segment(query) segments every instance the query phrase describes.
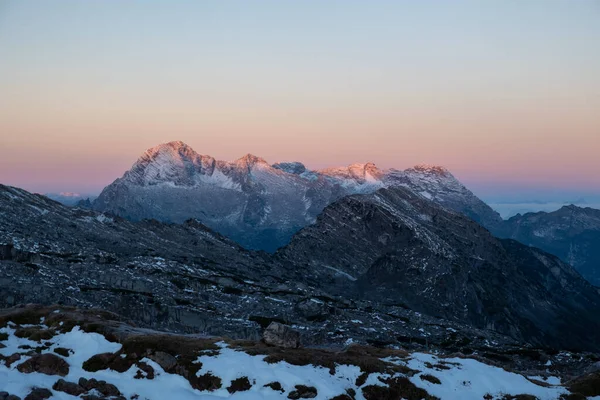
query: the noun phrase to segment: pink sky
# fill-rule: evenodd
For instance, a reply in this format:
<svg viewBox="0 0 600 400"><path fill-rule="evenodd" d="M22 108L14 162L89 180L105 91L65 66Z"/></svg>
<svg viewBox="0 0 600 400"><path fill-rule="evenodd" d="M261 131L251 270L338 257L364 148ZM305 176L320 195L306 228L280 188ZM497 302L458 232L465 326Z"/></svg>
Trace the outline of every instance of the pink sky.
<svg viewBox="0 0 600 400"><path fill-rule="evenodd" d="M503 2L491 4L466 1L427 7L420 2L382 2L380 7L370 7L361 2L269 2L269 7L250 7L241 1L235 8L216 3L182 2L179 7L146 6L139 2L126 2L118 8L102 2L41 1L3 1L0 12L0 182L40 192L61 191L96 192L125 172L145 149L172 140L183 140L200 153L230 161L250 152L273 162L299 160L312 169L371 161L383 168L405 168L418 163L443 164L469 186L518 190L530 187L600 192L600 52L600 9L595 2Z"/></svg>

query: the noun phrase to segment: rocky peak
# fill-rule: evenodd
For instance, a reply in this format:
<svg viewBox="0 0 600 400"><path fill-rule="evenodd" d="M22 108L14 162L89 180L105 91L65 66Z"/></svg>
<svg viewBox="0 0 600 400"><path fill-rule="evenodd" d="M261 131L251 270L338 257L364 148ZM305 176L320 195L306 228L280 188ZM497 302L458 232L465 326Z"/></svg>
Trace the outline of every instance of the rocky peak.
<svg viewBox="0 0 600 400"><path fill-rule="evenodd" d="M140 158L137 162L142 162L153 161L159 159L170 159L176 161L180 161L184 159L191 159L198 155L190 146L181 141L174 141L158 145L147 150Z"/></svg>
<svg viewBox="0 0 600 400"><path fill-rule="evenodd" d="M136 161L130 170L125 173L123 179L136 185L145 186L150 186L162 183L171 183L180 186L189 186L194 184L194 176L199 173L202 174L206 172L212 173L215 161L212 157L200 155L189 146L181 141L174 141L162 144L149 149Z"/></svg>
<svg viewBox="0 0 600 400"><path fill-rule="evenodd" d="M248 153L234 162L237 166L244 167L250 169L258 165L264 165L269 166L269 164L262 158L256 156L252 154Z"/></svg>
<svg viewBox="0 0 600 400"><path fill-rule="evenodd" d="M417 172L431 175L446 176L452 176L448 169L442 166L426 164L418 164L411 168L407 169L407 171L412 172Z"/></svg>

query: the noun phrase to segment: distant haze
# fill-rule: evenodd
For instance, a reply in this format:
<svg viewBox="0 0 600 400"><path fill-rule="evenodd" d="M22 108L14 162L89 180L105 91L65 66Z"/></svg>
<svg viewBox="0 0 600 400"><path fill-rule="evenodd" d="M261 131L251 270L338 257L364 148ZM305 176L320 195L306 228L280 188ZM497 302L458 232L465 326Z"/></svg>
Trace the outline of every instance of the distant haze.
<svg viewBox="0 0 600 400"><path fill-rule="evenodd" d="M96 193L128 169L145 149L172 140L183 140L200 153L230 161L250 152L273 162L299 160L311 169L371 161L381 168L405 168L421 162L444 165L477 194L489 201L506 199L566 201L600 195L600 51L600 3L593 1L458 1L454 2L358 1L247 2L243 1L105 2L8 0L0 2L0 182L40 192Z"/></svg>

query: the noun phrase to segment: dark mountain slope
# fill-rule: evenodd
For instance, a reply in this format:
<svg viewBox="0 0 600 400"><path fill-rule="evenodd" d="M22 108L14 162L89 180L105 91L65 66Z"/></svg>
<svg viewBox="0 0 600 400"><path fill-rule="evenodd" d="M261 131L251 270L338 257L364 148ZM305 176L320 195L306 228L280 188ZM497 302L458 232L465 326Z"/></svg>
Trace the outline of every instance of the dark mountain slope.
<svg viewBox="0 0 600 400"><path fill-rule="evenodd" d="M314 224L301 230L278 255L282 259L301 264L314 272L315 279L329 285L332 289L348 293L351 287L358 296L379 301L402 303L413 309L432 315L464 321L541 345L599 348L597 333L600 329L600 294L571 267L554 256L511 240L499 240L469 218L441 207L405 188L379 189L375 194L350 196L327 207Z"/></svg>
<svg viewBox="0 0 600 400"><path fill-rule="evenodd" d="M557 256L574 267L583 277L596 286L600 286L600 210L579 207L570 205L553 212L528 213L523 215L517 215L504 222L499 228L492 231L500 237L511 238L531 246L537 247Z"/></svg>

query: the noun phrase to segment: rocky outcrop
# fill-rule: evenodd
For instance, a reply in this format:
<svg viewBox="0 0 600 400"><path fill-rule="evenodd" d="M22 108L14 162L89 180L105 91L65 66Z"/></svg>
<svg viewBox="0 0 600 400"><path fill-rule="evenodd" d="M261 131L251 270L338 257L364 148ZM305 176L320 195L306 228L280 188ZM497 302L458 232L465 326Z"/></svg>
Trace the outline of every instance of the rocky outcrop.
<svg viewBox="0 0 600 400"><path fill-rule="evenodd" d="M298 331L296 331L289 327L277 322L271 322L263 333L263 339L266 344L286 348L297 348L301 346L300 335Z"/></svg>

